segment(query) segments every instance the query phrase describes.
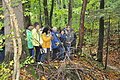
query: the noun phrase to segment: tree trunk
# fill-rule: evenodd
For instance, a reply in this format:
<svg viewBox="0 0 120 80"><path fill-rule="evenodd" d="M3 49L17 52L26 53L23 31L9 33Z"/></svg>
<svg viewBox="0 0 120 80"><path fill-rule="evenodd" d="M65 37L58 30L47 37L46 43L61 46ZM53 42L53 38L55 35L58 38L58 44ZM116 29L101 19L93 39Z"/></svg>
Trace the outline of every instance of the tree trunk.
<svg viewBox="0 0 120 80"><path fill-rule="evenodd" d="M71 26L72 26L72 0L69 0L68 9L68 25Z"/></svg>
<svg viewBox="0 0 120 80"><path fill-rule="evenodd" d="M8 13L8 9L6 9L6 4L5 6L4 0L2 0L3 5L4 9L4 18L5 16L4 21L4 31L5 35L7 35L11 34L10 31L11 30L10 25L10 21L9 23L10 19L10 14ZM5 54L7 57L5 60L8 60L8 54L9 56L11 52L12 54L13 52L11 41L11 38L6 38L5 41Z"/></svg>
<svg viewBox="0 0 120 80"><path fill-rule="evenodd" d="M18 25L21 29L24 28L23 17L22 3L23 2L19 2L19 5L13 8L14 12L15 12L16 18L18 21ZM11 29L10 24L9 20L10 22L10 15L8 11L8 9L6 9L6 4L5 6L4 0L2 0L3 2L3 7L5 8L4 11L4 17L5 15L4 24L4 29L5 35L10 35L10 31ZM12 42L11 38L7 38L5 41L6 45L5 43L5 53L6 55L10 55L10 53L13 53L12 45L11 42Z"/></svg>
<svg viewBox="0 0 120 80"><path fill-rule="evenodd" d="M105 65L105 70L107 67L108 59L109 49L110 37L110 14L109 16L109 23L107 31L107 45L106 52Z"/></svg>
<svg viewBox="0 0 120 80"><path fill-rule="evenodd" d="M31 25L30 15L24 15L24 23L25 21L24 26L25 28L29 26L30 25ZM23 4L23 12L30 12L30 1L28 1L28 2ZM26 10L27 7L29 10Z"/></svg>
<svg viewBox="0 0 120 80"><path fill-rule="evenodd" d="M87 0L83 0L83 2L80 16L80 22L79 35L79 40L78 47L81 52L82 52L82 49L84 37L84 23L85 13L87 5Z"/></svg>
<svg viewBox="0 0 120 80"><path fill-rule="evenodd" d="M117 51L119 52L120 46L120 24L118 20L118 47Z"/></svg>
<svg viewBox="0 0 120 80"><path fill-rule="evenodd" d="M54 6L54 1L56 0L52 0L52 2L50 14L50 27L52 27L52 18Z"/></svg>
<svg viewBox="0 0 120 80"><path fill-rule="evenodd" d="M47 0L43 0L44 9L45 21L45 26L48 27L49 27L49 23L48 12L47 4Z"/></svg>
<svg viewBox="0 0 120 80"><path fill-rule="evenodd" d="M14 54L14 69L13 76L13 80L19 80L20 74L20 69L19 60L22 53L22 43L20 33L19 24L18 26L19 23L17 18L15 17L17 16L14 11L14 10L11 6L11 2L7 0L4 0L4 2L6 6L7 10L8 8L8 12L10 15L10 21L11 29L13 29L13 33L12 31L13 37L12 38L13 42Z"/></svg>
<svg viewBox="0 0 120 80"><path fill-rule="evenodd" d="M104 17L101 17L99 23L99 35L98 48L97 56L97 60L102 63L103 57L103 50L104 36ZM101 0L100 3L100 9L104 9L104 0Z"/></svg>
<svg viewBox="0 0 120 80"><path fill-rule="evenodd" d="M39 0L39 8L40 12L39 19L41 20L39 20L41 27L43 26L42 23L42 16L41 11L42 13L41 6L41 0Z"/></svg>

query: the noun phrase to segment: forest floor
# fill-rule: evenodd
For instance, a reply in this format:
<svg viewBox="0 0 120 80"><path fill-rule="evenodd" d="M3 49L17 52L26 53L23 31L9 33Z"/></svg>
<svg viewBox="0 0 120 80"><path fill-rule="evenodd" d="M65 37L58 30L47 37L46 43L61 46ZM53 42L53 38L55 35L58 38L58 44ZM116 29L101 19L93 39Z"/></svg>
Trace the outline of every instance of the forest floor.
<svg viewBox="0 0 120 80"><path fill-rule="evenodd" d="M120 51L117 49L119 49L118 40L115 39L119 36L115 36L113 35L111 39L109 47L108 62L107 69L105 69L104 64L105 64L106 52L106 47L104 47L103 56L103 65L97 61L96 60L96 56L91 56L97 53L97 44L93 45L95 46L87 45L83 48L83 50L84 54L80 54L78 53L75 55L70 59L68 59L63 62L50 62L46 64L39 64L39 65L34 63L32 64L26 65L25 67L21 68L21 80L120 80ZM106 44L106 41L105 42Z"/></svg>
<svg viewBox="0 0 120 80"><path fill-rule="evenodd" d="M79 57L79 58L76 56L71 59L73 60L68 59L63 62L51 62L47 64L38 65L34 64L32 64L28 65L21 69L21 80L38 80L36 79L41 80L120 80L120 69L119 71L120 66L119 61L120 61L118 57L118 55L116 58L117 53L113 53L109 55L109 59L108 62L109 62L108 66L106 70L104 70L104 66L100 64L100 63L96 61L91 58L85 57L87 56Z"/></svg>

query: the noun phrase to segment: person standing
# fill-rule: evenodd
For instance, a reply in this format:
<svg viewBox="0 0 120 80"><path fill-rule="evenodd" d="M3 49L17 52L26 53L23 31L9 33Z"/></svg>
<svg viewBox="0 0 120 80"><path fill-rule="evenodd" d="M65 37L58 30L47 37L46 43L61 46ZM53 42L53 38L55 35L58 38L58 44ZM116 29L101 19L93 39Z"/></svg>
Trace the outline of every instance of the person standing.
<svg viewBox="0 0 120 80"><path fill-rule="evenodd" d="M66 47L68 54L69 57L70 55L71 51L70 47L71 49L71 43L73 42L74 38L74 33L73 29L70 28L70 26L67 26L65 31L66 35Z"/></svg>
<svg viewBox="0 0 120 80"><path fill-rule="evenodd" d="M31 57L34 58L34 50L32 40L32 32L33 26L28 26L28 28L26 30L27 42L27 44L29 51Z"/></svg>
<svg viewBox="0 0 120 80"><path fill-rule="evenodd" d="M57 53L60 52L59 47L60 42L58 38L58 34L57 29L58 28L54 27L53 26L51 34L53 38L51 41L52 43L52 52L53 50L52 56L52 60L56 60L57 58Z"/></svg>
<svg viewBox="0 0 120 80"><path fill-rule="evenodd" d="M35 22L34 25L34 29L32 31L32 42L35 49L36 54L35 55L35 61L38 62L39 62L41 57L40 50L42 41L41 37L40 26L38 22Z"/></svg>
<svg viewBox="0 0 120 80"><path fill-rule="evenodd" d="M46 57L47 55L47 60L49 63L50 57L50 53L51 41L52 37L51 37L49 28L45 27L42 32L42 36L41 36L43 41L42 46L43 50L44 49ZM44 55L42 58L44 59Z"/></svg>
<svg viewBox="0 0 120 80"><path fill-rule="evenodd" d="M66 47L66 35L64 30L61 30L60 33L60 41L61 41L63 46L64 46L65 49Z"/></svg>

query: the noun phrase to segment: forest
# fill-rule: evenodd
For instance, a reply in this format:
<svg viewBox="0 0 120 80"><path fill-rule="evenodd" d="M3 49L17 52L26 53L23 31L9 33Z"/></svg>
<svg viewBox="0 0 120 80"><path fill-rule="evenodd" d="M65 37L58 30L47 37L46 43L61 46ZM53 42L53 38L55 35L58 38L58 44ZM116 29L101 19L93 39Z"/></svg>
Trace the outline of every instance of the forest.
<svg viewBox="0 0 120 80"><path fill-rule="evenodd" d="M120 80L120 5L120 0L0 0L0 80Z"/></svg>

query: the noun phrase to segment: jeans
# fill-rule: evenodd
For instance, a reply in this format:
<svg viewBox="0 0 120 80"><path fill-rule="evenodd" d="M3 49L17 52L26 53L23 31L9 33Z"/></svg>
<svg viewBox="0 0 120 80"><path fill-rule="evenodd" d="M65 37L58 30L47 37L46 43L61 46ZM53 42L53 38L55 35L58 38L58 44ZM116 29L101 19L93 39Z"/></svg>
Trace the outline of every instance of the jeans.
<svg viewBox="0 0 120 80"><path fill-rule="evenodd" d="M58 55L58 59L61 60L63 60L65 56L64 52L65 54L65 49L61 47L59 48L60 52Z"/></svg>
<svg viewBox="0 0 120 80"><path fill-rule="evenodd" d="M40 57L41 55L40 60L42 62L48 61L49 63L50 55L50 48L47 48L47 52L46 53L42 52L41 51Z"/></svg>
<svg viewBox="0 0 120 80"><path fill-rule="evenodd" d="M29 50L30 55L33 59L34 57L34 48L30 49Z"/></svg>
<svg viewBox="0 0 120 80"><path fill-rule="evenodd" d="M59 48L52 49L53 51L52 56L52 60L56 60L57 58L57 53L59 52Z"/></svg>
<svg viewBox="0 0 120 80"><path fill-rule="evenodd" d="M71 46L69 44L67 47L67 55L70 56L71 50Z"/></svg>

